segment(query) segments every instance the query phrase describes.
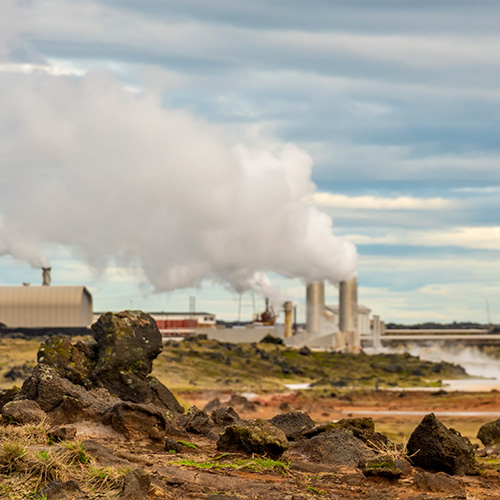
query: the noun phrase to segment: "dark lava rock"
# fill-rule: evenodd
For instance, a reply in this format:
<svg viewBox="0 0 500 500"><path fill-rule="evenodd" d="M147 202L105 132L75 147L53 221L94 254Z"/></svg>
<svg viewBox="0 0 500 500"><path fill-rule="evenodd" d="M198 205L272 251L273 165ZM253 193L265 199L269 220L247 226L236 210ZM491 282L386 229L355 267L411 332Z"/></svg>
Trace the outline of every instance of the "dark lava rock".
<svg viewBox="0 0 500 500"><path fill-rule="evenodd" d="M340 430L333 430L333 431L322 433L311 438L299 441L293 443L285 454L286 459L297 460L340 466L350 466L359 467L369 459L374 457L375 453L350 433Z"/></svg>
<svg viewBox="0 0 500 500"><path fill-rule="evenodd" d="M36 498L42 498L46 500L66 500L76 498L80 498L81 491L77 483L72 480L63 482L55 480L51 482L44 487Z"/></svg>
<svg viewBox="0 0 500 500"><path fill-rule="evenodd" d="M29 377L34 367L35 366L31 363L26 362L21 365L14 366L10 369L4 373L4 377L14 382L15 381L20 379L23 380Z"/></svg>
<svg viewBox="0 0 500 500"><path fill-rule="evenodd" d="M367 477L373 476L376 477L381 477L392 480L398 479L402 476L402 472L396 465L394 459L386 455L381 455L368 460L367 460L362 468L363 474Z"/></svg>
<svg viewBox="0 0 500 500"><path fill-rule="evenodd" d="M204 435L208 435L214 427L214 422L210 416L204 411L199 409L195 406L189 408L187 413L177 418L176 422L180 427L184 428L187 432Z"/></svg>
<svg viewBox="0 0 500 500"><path fill-rule="evenodd" d="M139 311L124 311L116 314L104 313L93 326L95 343L89 344L79 342L73 345L67 336L55 336L48 339L41 347L38 353L39 364L51 367L60 378L68 381L75 385L91 389L104 388L119 399L136 403L150 403L175 413L183 413L183 409L169 389L151 375L153 361L163 349L161 335L153 318L149 315Z"/></svg>
<svg viewBox="0 0 500 500"><path fill-rule="evenodd" d="M93 440L84 440L81 444L86 453L99 463L102 466L108 467L110 466L117 467L130 466L130 462L124 458L117 456L113 450Z"/></svg>
<svg viewBox="0 0 500 500"><path fill-rule="evenodd" d="M320 434L324 432L330 432L334 430L343 430L350 433L355 437L361 440L370 447L375 448L382 447L390 443L389 438L385 435L376 431L372 417L362 417L360 418L349 418L318 425L305 432L304 435L309 438Z"/></svg>
<svg viewBox="0 0 500 500"><path fill-rule="evenodd" d="M16 401L21 400L31 400L36 402L42 410L49 414L49 420L55 425L69 423L84 419L98 419L112 406L117 403L117 399L113 398L104 390L87 391L84 387L74 384L67 379L59 377L55 370L44 364L38 364L33 371L32 375L23 383L21 390L16 397Z"/></svg>
<svg viewBox="0 0 500 500"><path fill-rule="evenodd" d="M109 425L116 431L122 434L129 439L134 440L143 440L147 439L155 441L161 441L169 431L172 426L168 417L164 412L154 405L148 404L140 404L122 401L111 408L103 417L102 421L105 425Z"/></svg>
<svg viewBox="0 0 500 500"><path fill-rule="evenodd" d="M314 427L314 421L305 413L299 411L295 412L292 412L280 414L273 417L269 422L282 430L289 441L296 441L304 438L304 433L308 431Z"/></svg>
<svg viewBox="0 0 500 500"><path fill-rule="evenodd" d="M153 360L162 352L162 338L156 323L151 316L141 311L123 311L115 314L109 312L100 316L97 322L93 324L92 328L97 345L97 355L98 359L96 369L96 376L123 371L146 375L151 373Z"/></svg>
<svg viewBox="0 0 500 500"><path fill-rule="evenodd" d="M53 368L61 378L65 378L77 385L81 385L90 388L91 386L91 376L95 362L95 352L80 341L77 345L73 345L69 337L65 335L55 335L42 343L37 354L37 359L39 363L45 364Z"/></svg>
<svg viewBox="0 0 500 500"><path fill-rule="evenodd" d="M104 387L112 394L123 400L139 403L151 403L177 413L183 413L183 409L169 390L159 381L153 377L148 377L152 370L153 361L162 350L162 342L161 335L153 318L149 315L140 311L124 311L116 314L108 313L101 315L99 319L92 327L97 345L97 361L92 376L95 383Z"/></svg>
<svg viewBox="0 0 500 500"><path fill-rule="evenodd" d="M238 416L238 414L231 406L218 408L211 413L211 418L214 423L216 427L223 428L229 425L238 424L244 421Z"/></svg>
<svg viewBox="0 0 500 500"><path fill-rule="evenodd" d="M122 491L120 497L123 500L143 500L146 498L151 485L151 480L149 475L142 469L136 469L129 472L125 477Z"/></svg>
<svg viewBox="0 0 500 500"><path fill-rule="evenodd" d="M468 439L464 438L456 430L446 428L432 413L426 415L411 435L407 445L407 450L413 465L435 472L441 471L453 475L477 474L473 447Z"/></svg>
<svg viewBox="0 0 500 500"><path fill-rule="evenodd" d="M477 438L480 439L484 446L500 443L500 418L496 420L482 425L477 434Z"/></svg>
<svg viewBox="0 0 500 500"><path fill-rule="evenodd" d="M284 433L278 428L268 422L258 419L227 426L217 442L217 450L223 452L239 452L251 455L254 454L268 456L275 459L279 458L288 447L288 442Z"/></svg>
<svg viewBox="0 0 500 500"><path fill-rule="evenodd" d="M264 338L261 339L259 343L265 343L277 345L284 345L284 343L283 339L276 337L272 336L271 334L267 334Z"/></svg>
<svg viewBox="0 0 500 500"><path fill-rule="evenodd" d="M0 389L0 412L1 412L4 405L9 402L14 400L15 396L17 395L20 390L17 386L9 389Z"/></svg>
<svg viewBox="0 0 500 500"><path fill-rule="evenodd" d="M421 471L414 476L413 483L417 490L429 492L436 492L452 493L458 495L463 495L465 491L463 485L459 480L448 475L442 472L435 474L423 471Z"/></svg>
<svg viewBox="0 0 500 500"><path fill-rule="evenodd" d="M8 422L14 422L22 425L29 424L38 424L46 418L46 414L35 401L25 400L18 400L7 403L2 410L2 417Z"/></svg>

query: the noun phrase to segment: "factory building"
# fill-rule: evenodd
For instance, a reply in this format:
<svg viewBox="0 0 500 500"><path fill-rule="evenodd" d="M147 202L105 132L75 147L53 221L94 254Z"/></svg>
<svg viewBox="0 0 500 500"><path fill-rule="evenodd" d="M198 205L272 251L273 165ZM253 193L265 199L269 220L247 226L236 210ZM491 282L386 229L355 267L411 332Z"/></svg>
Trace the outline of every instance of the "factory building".
<svg viewBox="0 0 500 500"><path fill-rule="evenodd" d="M0 323L10 328L85 328L90 326L93 318L92 311L92 297L89 291L83 286L50 286L50 269L46 268L43 275L44 279L42 286L33 286L26 284L19 286L0 286Z"/></svg>

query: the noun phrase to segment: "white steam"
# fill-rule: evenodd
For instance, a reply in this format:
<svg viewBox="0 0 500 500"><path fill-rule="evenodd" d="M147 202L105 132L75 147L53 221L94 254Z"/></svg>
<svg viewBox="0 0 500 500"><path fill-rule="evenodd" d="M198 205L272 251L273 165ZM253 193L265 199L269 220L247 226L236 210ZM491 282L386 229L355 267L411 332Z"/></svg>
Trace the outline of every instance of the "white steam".
<svg viewBox="0 0 500 500"><path fill-rule="evenodd" d="M103 74L89 75L80 79L37 73L28 74L0 73L0 254L8 254L37 266L49 264L42 250L47 242L67 246L94 266L105 267L111 260L121 263L138 262L157 291L161 291L199 285L203 279L225 282L239 292L255 286L268 290L270 286L262 272L273 271L290 278L298 277L306 281L325 279L335 282L355 275L357 257L354 245L332 234L332 219L305 201L316 190L311 178L312 161L308 154L293 144L286 144L277 152L255 151L242 146L230 147L218 128L184 111L165 109L153 95L138 96L126 91L114 78Z"/></svg>

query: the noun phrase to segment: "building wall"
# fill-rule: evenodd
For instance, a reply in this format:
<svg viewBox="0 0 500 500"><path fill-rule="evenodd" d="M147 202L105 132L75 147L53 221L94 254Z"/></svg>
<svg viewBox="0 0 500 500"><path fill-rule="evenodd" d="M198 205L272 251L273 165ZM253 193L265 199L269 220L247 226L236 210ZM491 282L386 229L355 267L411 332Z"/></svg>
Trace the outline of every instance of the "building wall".
<svg viewBox="0 0 500 500"><path fill-rule="evenodd" d="M30 328L51 327L86 327L92 324L92 296L85 287L60 286L24 286L14 287L0 287L0 322L11 328L24 327Z"/></svg>

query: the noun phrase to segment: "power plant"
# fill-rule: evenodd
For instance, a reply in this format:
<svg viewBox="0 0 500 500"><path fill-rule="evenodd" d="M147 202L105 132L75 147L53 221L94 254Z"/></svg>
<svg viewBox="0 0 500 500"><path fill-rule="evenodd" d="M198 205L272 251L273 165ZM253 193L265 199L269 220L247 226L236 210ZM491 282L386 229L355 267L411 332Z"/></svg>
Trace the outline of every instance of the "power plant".
<svg viewBox="0 0 500 500"><path fill-rule="evenodd" d="M268 333L283 338L285 343L290 346L304 346L331 349L356 353L361 350L361 336L373 336L373 347L380 345L380 336L382 325L378 316L370 320L370 309L358 305L357 286L357 278L352 279L339 283L339 299L338 306L325 304L325 281L310 282L306 287L305 329L299 328L296 321L297 307L290 300L283 303L284 325L275 324L278 315L270 301L266 298L266 308L263 313L254 315L254 319L247 325L230 328L218 327L214 314L189 312L151 313L162 333L166 337L203 333L210 338L234 342L251 342L258 341ZM51 286L51 267L43 267L42 272L42 284L38 286L25 283L21 286L0 286L0 324L5 328L14 329L18 328L37 329L55 328L60 329L88 328L98 315L93 314L91 294L84 286Z"/></svg>

